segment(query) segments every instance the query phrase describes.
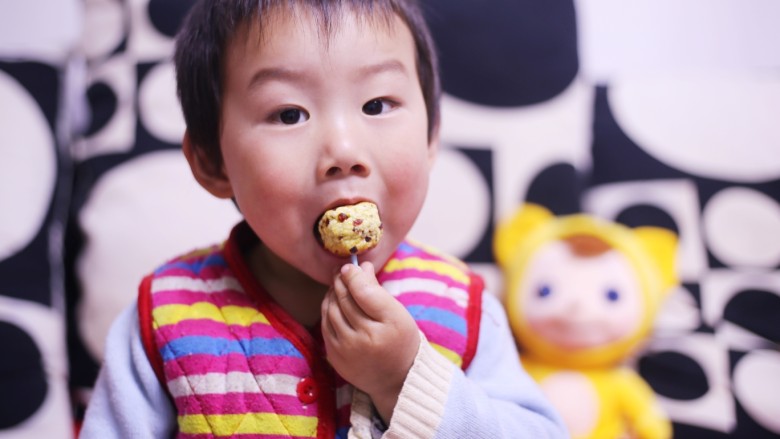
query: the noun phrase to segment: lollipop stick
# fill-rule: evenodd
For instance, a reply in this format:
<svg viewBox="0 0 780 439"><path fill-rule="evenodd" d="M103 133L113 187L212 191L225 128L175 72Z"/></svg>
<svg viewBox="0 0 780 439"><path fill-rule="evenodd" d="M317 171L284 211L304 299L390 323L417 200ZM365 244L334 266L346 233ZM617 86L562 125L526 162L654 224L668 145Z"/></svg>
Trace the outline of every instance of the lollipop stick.
<svg viewBox="0 0 780 439"><path fill-rule="evenodd" d="M352 254L351 257L351 261L353 265L358 266L359 266L358 259L356 254Z"/></svg>

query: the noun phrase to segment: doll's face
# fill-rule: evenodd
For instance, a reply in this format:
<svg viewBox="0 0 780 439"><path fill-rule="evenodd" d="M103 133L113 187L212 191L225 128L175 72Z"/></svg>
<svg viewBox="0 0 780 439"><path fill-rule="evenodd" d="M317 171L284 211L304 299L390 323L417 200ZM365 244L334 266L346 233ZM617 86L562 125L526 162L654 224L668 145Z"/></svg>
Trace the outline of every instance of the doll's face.
<svg viewBox="0 0 780 439"><path fill-rule="evenodd" d="M574 254L570 246L562 241L553 241L540 248L529 262L520 291L523 316L535 335L560 348L576 350L604 346L630 336L641 326L644 304L640 288L634 270L626 257L613 248L596 255L583 256Z"/></svg>

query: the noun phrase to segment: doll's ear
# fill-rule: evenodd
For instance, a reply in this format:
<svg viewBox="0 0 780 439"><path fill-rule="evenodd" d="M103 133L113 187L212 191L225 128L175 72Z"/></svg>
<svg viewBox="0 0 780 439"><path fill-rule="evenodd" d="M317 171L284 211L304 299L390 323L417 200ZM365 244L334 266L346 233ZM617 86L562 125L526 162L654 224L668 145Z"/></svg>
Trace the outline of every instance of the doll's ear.
<svg viewBox="0 0 780 439"><path fill-rule="evenodd" d="M232 187L225 171L223 162L218 164L208 157L204 149L196 146L192 141L187 130L185 132L182 143L182 149L191 169L193 176L200 185L210 193L219 198L229 198L233 197Z"/></svg>
<svg viewBox="0 0 780 439"><path fill-rule="evenodd" d="M676 234L669 230L662 228L650 226L642 226L634 229L633 231L638 240L658 269L659 279L663 294L668 294L679 281L676 268L676 257L678 240Z"/></svg>
<svg viewBox="0 0 780 439"><path fill-rule="evenodd" d="M554 217L550 211L539 205L526 203L521 207L510 217L498 224L494 238L494 252L496 260L500 266L506 267L510 262L520 243L531 233L539 227L552 221Z"/></svg>

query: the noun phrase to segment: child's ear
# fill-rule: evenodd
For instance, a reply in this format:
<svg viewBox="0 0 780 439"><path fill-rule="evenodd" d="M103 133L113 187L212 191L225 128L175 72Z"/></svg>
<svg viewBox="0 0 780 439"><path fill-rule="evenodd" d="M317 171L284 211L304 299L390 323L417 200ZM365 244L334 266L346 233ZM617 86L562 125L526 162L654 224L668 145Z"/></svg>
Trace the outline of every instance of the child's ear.
<svg viewBox="0 0 780 439"><path fill-rule="evenodd" d="M191 169L193 175L197 182L205 189L213 195L219 198L229 198L233 197L232 187L222 164L217 165L209 158L202 148L196 147L189 136L189 132L185 131L182 143L182 149Z"/></svg>
<svg viewBox="0 0 780 439"><path fill-rule="evenodd" d="M428 161L429 169L432 168L435 162L439 148L440 139L439 132L439 127L437 126L433 131L430 136L428 147Z"/></svg>

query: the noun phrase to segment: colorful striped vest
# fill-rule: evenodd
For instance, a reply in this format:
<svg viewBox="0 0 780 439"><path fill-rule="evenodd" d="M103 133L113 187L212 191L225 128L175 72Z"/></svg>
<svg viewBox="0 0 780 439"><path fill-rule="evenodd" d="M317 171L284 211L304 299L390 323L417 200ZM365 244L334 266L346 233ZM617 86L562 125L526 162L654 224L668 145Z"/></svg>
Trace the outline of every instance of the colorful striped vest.
<svg viewBox="0 0 780 439"><path fill-rule="evenodd" d="M325 360L320 335L308 332L279 307L252 277L239 251L240 242L253 239L248 227L243 223L236 227L225 245L194 252L167 263L145 278L140 287L139 310L142 340L154 369L173 401L178 413L179 438L235 437L265 439L290 438L342 438L348 434L352 387L335 374ZM479 327L482 282L460 262L405 241L377 276L380 283L408 309L434 348L464 370L475 353Z"/></svg>

